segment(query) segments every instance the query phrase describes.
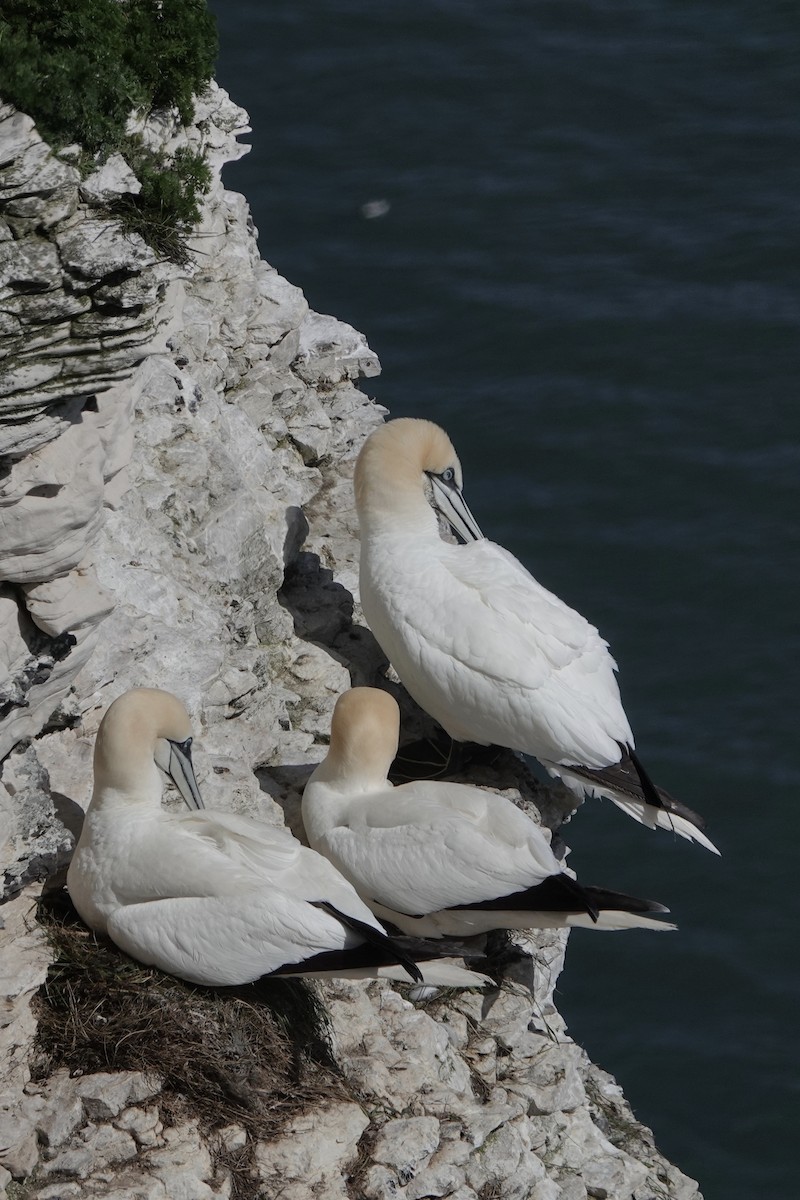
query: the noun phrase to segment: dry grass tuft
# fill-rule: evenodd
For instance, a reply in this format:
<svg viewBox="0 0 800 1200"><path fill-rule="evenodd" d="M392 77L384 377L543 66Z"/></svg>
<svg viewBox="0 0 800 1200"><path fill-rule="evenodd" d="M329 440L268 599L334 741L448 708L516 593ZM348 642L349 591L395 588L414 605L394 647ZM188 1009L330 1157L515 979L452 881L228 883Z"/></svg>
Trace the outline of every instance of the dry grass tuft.
<svg viewBox="0 0 800 1200"><path fill-rule="evenodd" d="M237 989L210 989L193 986L131 960L106 939L89 931L77 916L64 890L43 896L38 914L56 956L34 1004L38 1027L34 1061L34 1078L43 1079L60 1066L74 1074L134 1070L156 1075L163 1081L159 1103L164 1121L171 1124L197 1116L205 1133L235 1122L246 1128L250 1141L272 1138L290 1118L315 1107L326 1098L347 1096L331 1055L326 1014L314 985L301 980L266 980ZM231 1170L236 1195L243 1197L259 1194L249 1170L249 1152L245 1161L221 1163Z"/></svg>

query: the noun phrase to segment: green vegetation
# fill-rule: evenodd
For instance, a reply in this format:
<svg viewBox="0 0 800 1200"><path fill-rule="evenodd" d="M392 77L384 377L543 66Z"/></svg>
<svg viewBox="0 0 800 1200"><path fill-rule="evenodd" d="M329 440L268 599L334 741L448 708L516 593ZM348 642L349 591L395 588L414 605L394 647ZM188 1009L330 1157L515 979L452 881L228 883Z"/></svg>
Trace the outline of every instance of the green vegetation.
<svg viewBox="0 0 800 1200"><path fill-rule="evenodd" d="M128 198L117 212L128 228L135 229L162 253L179 258L183 256L181 238L199 218L199 198L208 188L211 176L201 156L184 149L168 162L124 131L129 114L176 107L184 124L193 120L192 95L201 92L213 73L217 47L215 22L202 0L36 0L4 0L0 9L0 76L3 98L33 117L42 136L57 149L74 142L101 161L115 150L124 156L143 184L140 196Z"/></svg>
<svg viewBox="0 0 800 1200"><path fill-rule="evenodd" d="M142 185L140 194L119 199L112 209L127 229L138 233L162 254L178 262L185 261L184 235L200 220L199 199L208 189L211 179L210 169L201 154L193 152L186 147L179 149L171 161L136 144L124 155Z"/></svg>

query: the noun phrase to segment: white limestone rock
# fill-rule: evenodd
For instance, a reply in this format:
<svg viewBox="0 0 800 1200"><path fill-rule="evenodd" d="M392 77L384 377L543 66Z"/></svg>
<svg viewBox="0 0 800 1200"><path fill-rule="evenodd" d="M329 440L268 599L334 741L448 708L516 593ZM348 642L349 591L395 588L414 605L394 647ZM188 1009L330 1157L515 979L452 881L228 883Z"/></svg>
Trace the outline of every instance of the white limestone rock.
<svg viewBox="0 0 800 1200"><path fill-rule="evenodd" d="M422 1170L411 1180L402 1193L407 1200L421 1200L428 1197L445 1197L454 1195L465 1186L465 1176L463 1171L451 1165L443 1164L438 1166L431 1165Z"/></svg>
<svg viewBox="0 0 800 1200"><path fill-rule="evenodd" d="M70 426L60 437L13 465L4 484L0 501L3 511L3 542L2 575L9 582L40 583L73 570L81 562L98 532L102 519L104 451L92 423L82 421Z"/></svg>
<svg viewBox="0 0 800 1200"><path fill-rule="evenodd" d="M503 1083L511 1090L527 1097L530 1112L538 1114L572 1111L585 1102L585 1092L576 1063L579 1049L570 1043L559 1045L536 1033L528 1033L521 1036L512 1048L502 1075Z"/></svg>
<svg viewBox="0 0 800 1200"><path fill-rule="evenodd" d="M80 184L80 193L82 198L91 204L107 203L123 195L138 195L141 191L141 184L122 155L114 152L99 167Z"/></svg>
<svg viewBox="0 0 800 1200"><path fill-rule="evenodd" d="M52 291L60 285L62 276L61 264L56 246L44 237L0 242L0 300L5 301L13 296L16 289L24 289L26 293L38 293Z"/></svg>
<svg viewBox="0 0 800 1200"><path fill-rule="evenodd" d="M35 737L65 700L75 678L91 656L98 642L97 627L79 628L52 640L37 630L23 608L18 607L16 619L18 624L16 640L17 655L4 670L0 670L0 699L6 711L0 722L0 758L23 739ZM0 604L0 620L6 606Z"/></svg>
<svg viewBox="0 0 800 1200"><path fill-rule="evenodd" d="M29 116L0 101L0 168L5 168L18 159L32 140L37 139L39 135L35 132L35 123Z"/></svg>
<svg viewBox="0 0 800 1200"><path fill-rule="evenodd" d="M491 1187L500 1188L504 1200L526 1200L533 1186L545 1177L544 1164L531 1152L528 1124L524 1117L519 1117L514 1120L504 1124L484 1141L478 1151L469 1161L466 1168L467 1183L478 1193Z"/></svg>
<svg viewBox="0 0 800 1200"><path fill-rule="evenodd" d="M193 1121L183 1125L164 1130L164 1146L148 1150L142 1154L141 1161L148 1174L161 1181L170 1200L214 1200L215 1192L213 1187L214 1171L209 1150L199 1133L197 1123Z"/></svg>
<svg viewBox="0 0 800 1200"><path fill-rule="evenodd" d="M130 273L152 265L157 261L157 254L138 234L124 230L119 222L84 216L82 220L77 220L66 230L56 236L55 240L61 262L80 287L81 280L86 287L91 282L122 272Z"/></svg>
<svg viewBox="0 0 800 1200"><path fill-rule="evenodd" d="M71 1200L85 1196L85 1189L75 1181L65 1182L37 1187L31 1195L37 1200Z"/></svg>
<svg viewBox="0 0 800 1200"><path fill-rule="evenodd" d="M20 1104L21 1113L34 1125L38 1136L45 1146L52 1148L61 1146L84 1121L84 1108L77 1091L76 1083L65 1069L59 1069L43 1085L28 1083Z"/></svg>
<svg viewBox="0 0 800 1200"><path fill-rule="evenodd" d="M459 1139L476 1151L480 1150L486 1141L508 1122L520 1114L520 1108L507 1103L504 1093L497 1088L488 1096L485 1103L473 1103L462 1106L458 1112L459 1122ZM443 1152L442 1157L449 1161L467 1161L462 1146L456 1146L452 1141L450 1146ZM467 1154L472 1155L468 1148Z"/></svg>
<svg viewBox="0 0 800 1200"><path fill-rule="evenodd" d="M84 560L68 575L21 587L26 607L34 623L43 633L55 638L69 631L98 624L114 607L114 597L99 585L93 565L90 561Z"/></svg>
<svg viewBox="0 0 800 1200"><path fill-rule="evenodd" d="M569 1172L565 1172L558 1175L556 1182L558 1186L557 1196L559 1200L587 1200L588 1194L587 1189L585 1184L579 1175Z"/></svg>
<svg viewBox="0 0 800 1200"><path fill-rule="evenodd" d="M31 998L45 979L52 956L42 931L33 920L34 896L29 890L3 906L0 927L0 1086L0 1110L13 1118L10 1126L13 1132L16 1120L20 1115L23 1090L30 1079L30 1053L36 1027L31 1008Z"/></svg>
<svg viewBox="0 0 800 1200"><path fill-rule="evenodd" d="M358 1104L342 1102L324 1105L311 1115L295 1118L289 1123L284 1134L266 1143L258 1143L255 1148L255 1158L259 1176L270 1191L279 1188L282 1200L307 1200L309 1194L329 1200L344 1200L348 1196L347 1185L348 1172L354 1162L360 1137L369 1124L369 1119Z"/></svg>
<svg viewBox="0 0 800 1200"><path fill-rule="evenodd" d="M26 118L20 121L21 113L7 117L0 128L0 141L6 140L6 148L0 152L0 200L6 218L18 237L38 229L47 229L71 216L75 211L78 200L77 185L80 177L76 168L55 156Z"/></svg>
<svg viewBox="0 0 800 1200"><path fill-rule="evenodd" d="M14 1179L22 1179L31 1174L38 1163L39 1151L37 1135L33 1124L22 1115L7 1110L0 1112L0 1163Z"/></svg>
<svg viewBox="0 0 800 1200"><path fill-rule="evenodd" d="M120 1169L98 1171L94 1178L77 1183L63 1182L38 1188L30 1194L31 1200L83 1200L171 1200L162 1182L154 1177L141 1173L134 1164L131 1170Z"/></svg>
<svg viewBox="0 0 800 1200"><path fill-rule="evenodd" d="M298 343L302 335L303 322L311 319L308 303L301 289L290 283L265 262L259 262L254 273L258 296L261 302L257 310L253 324L254 343L274 347L285 338L290 331L298 330ZM277 360L284 370L289 364L288 360Z"/></svg>
<svg viewBox="0 0 800 1200"><path fill-rule="evenodd" d="M7 458L21 457L40 448L56 437L78 418L87 398L79 393L55 404L50 394L28 393L23 392L0 401L0 453ZM57 379L57 371L47 368L47 379ZM2 323L2 309L0 309L0 336L3 336ZM14 375L19 372L9 372L9 378ZM21 328L17 333L22 336ZM28 369L22 368L23 373Z"/></svg>
<svg viewBox="0 0 800 1200"><path fill-rule="evenodd" d="M555 1180L547 1178L536 1183L529 1194L528 1200L561 1200L561 1190L558 1184Z"/></svg>
<svg viewBox="0 0 800 1200"><path fill-rule="evenodd" d="M2 383L3 393L6 397L12 393L25 392L32 394L26 403L30 406L35 406L41 402L44 385L52 382L60 377L62 368L60 362L54 361L23 362L11 365L4 372ZM15 397L15 405L10 407L11 422L17 420L17 407L20 401ZM52 396L54 389L50 389L44 396ZM9 449L16 443L9 441ZM24 332L20 328L20 335Z"/></svg>
<svg viewBox="0 0 800 1200"><path fill-rule="evenodd" d="M155 1077L139 1072L124 1072L96 1073L83 1077L76 1082L75 1090L82 1103L87 1116L93 1121L106 1121L117 1117L124 1108L151 1098L160 1091L160 1081ZM124 1127L117 1122L119 1129Z"/></svg>
<svg viewBox="0 0 800 1200"><path fill-rule="evenodd" d="M48 877L69 861L73 845L73 838L56 814L47 773L40 764L33 746L29 746L22 750L14 750L2 763L3 785L12 800L16 822L16 832L5 852L6 859L0 879L0 893L10 897L23 889L31 881Z"/></svg>
<svg viewBox="0 0 800 1200"><path fill-rule="evenodd" d="M403 1194L395 1174L385 1166L373 1165L366 1169L359 1181L359 1193L367 1200L395 1200Z"/></svg>
<svg viewBox="0 0 800 1200"><path fill-rule="evenodd" d="M5 786L0 782L0 866L10 860L13 856L9 854L7 848L15 835L18 827L18 822L11 795Z"/></svg>
<svg viewBox="0 0 800 1200"><path fill-rule="evenodd" d="M370 377L380 374L380 365L376 355L370 350L365 337L351 326L332 317L310 312L300 327L300 341L298 354L294 364L294 371L307 383L331 385L340 383L345 380L355 380L361 376Z"/></svg>
<svg viewBox="0 0 800 1200"><path fill-rule="evenodd" d="M127 1133L107 1125L96 1126L89 1124L81 1130L79 1139L46 1155L40 1169L43 1174L63 1174L85 1179L111 1165L130 1161L137 1156L137 1148L134 1139Z"/></svg>
<svg viewBox="0 0 800 1200"><path fill-rule="evenodd" d="M158 1108L154 1105L144 1109L135 1105L124 1110L114 1122L115 1126L131 1134L140 1148L150 1148L163 1144L163 1126Z"/></svg>
<svg viewBox="0 0 800 1200"><path fill-rule="evenodd" d="M404 1186L417 1175L420 1168L427 1164L440 1143L439 1121L434 1117L423 1117L389 1120L382 1126L371 1150L371 1157L377 1162L392 1168L400 1185Z"/></svg>

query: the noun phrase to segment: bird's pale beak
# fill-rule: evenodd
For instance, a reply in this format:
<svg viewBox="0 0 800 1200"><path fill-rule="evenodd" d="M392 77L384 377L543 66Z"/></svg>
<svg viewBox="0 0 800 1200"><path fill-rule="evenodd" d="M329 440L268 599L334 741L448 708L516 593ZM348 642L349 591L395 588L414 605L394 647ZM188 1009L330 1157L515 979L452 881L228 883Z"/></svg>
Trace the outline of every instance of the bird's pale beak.
<svg viewBox="0 0 800 1200"><path fill-rule="evenodd" d="M176 786L187 806L194 810L202 810L204 806L194 772L191 755L191 737L182 742L173 741L168 739L160 739L156 747L155 761Z"/></svg>
<svg viewBox="0 0 800 1200"><path fill-rule="evenodd" d="M466 543L482 539L483 535L464 499L461 491L455 483L445 483L437 476L431 473L430 477L433 490L434 503L461 542Z"/></svg>

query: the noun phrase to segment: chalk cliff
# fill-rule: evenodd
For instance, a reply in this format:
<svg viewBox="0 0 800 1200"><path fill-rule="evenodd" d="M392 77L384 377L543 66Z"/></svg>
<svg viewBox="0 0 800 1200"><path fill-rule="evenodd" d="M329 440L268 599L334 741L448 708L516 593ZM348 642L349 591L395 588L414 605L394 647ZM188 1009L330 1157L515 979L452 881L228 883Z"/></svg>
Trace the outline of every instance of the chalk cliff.
<svg viewBox="0 0 800 1200"><path fill-rule="evenodd" d="M208 806L238 809L299 829L298 803L303 781L322 754L334 700L351 683L375 683L387 667L360 616L357 595L357 531L351 496L353 458L382 413L355 384L380 370L362 334L332 317L312 313L302 293L260 258L246 201L221 185L220 167L241 155L247 115L212 84L186 129L164 116L143 129L153 146L202 150L214 176L183 267L166 261L107 214L109 199L136 192L139 183L119 154L84 178L69 151L54 154L25 114L0 106L0 669L0 879L6 902L0 911L0 1197L175 1200L260 1195L288 1200L444 1196L454 1200L697 1197L697 1186L659 1155L649 1131L635 1121L618 1086L571 1041L551 999L567 941L556 933L517 939L501 990L447 995L417 1007L392 985L336 982L318 987L328 1013L338 1082L285 1121L277 1136L259 1140L236 1122L209 1134L209 1123L166 1110L158 1074L126 1071L35 1073L36 994L54 954L33 912L42 881L64 865L90 792L92 739L106 706L129 686L166 686L183 697L194 719L198 778ZM507 790L551 826L565 814L566 801L531 781L511 755L471 779ZM403 717L413 733L425 722L406 702ZM238 1172L218 1151L240 1151Z"/></svg>

